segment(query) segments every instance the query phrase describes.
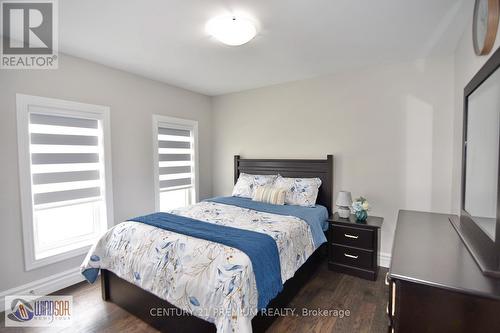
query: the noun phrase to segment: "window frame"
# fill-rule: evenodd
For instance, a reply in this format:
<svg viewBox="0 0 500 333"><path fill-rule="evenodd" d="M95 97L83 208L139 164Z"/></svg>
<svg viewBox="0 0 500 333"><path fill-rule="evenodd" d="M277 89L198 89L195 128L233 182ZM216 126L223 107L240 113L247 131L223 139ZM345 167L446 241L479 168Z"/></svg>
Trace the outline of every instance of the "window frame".
<svg viewBox="0 0 500 333"><path fill-rule="evenodd" d="M153 140L153 156L154 170L153 174L154 180L155 211L160 211L160 200L159 163L158 129L161 123L172 128L179 129L189 130L193 132L193 148L194 152L193 160L194 166L193 171L194 199L194 203L199 202L199 166L198 131L198 121L187 119L161 115L153 114L152 118Z"/></svg>
<svg viewBox="0 0 500 333"><path fill-rule="evenodd" d="M86 254L92 245L87 245L36 260L35 248L34 219L34 210L32 188L29 121L30 107L35 106L49 109L45 114L76 117L74 116L93 117L102 121L102 127L104 178L104 194L106 217L103 227L109 228L114 225L113 206L111 148L110 108L106 106L96 105L51 98L20 94L16 94L17 123L18 153L18 163L21 203L21 212L25 269L28 271L81 255Z"/></svg>

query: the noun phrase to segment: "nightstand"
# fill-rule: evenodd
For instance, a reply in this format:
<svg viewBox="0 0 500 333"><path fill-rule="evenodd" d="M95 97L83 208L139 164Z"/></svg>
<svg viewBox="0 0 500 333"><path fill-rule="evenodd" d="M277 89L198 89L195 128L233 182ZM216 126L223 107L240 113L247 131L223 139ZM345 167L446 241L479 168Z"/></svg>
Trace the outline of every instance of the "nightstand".
<svg viewBox="0 0 500 333"><path fill-rule="evenodd" d="M357 222L356 217L352 214L349 219L340 218L336 212L329 220L328 243L328 268L332 270L372 280L376 280L378 271L378 260L380 231L383 221L382 217L369 216L367 220L363 222Z"/></svg>

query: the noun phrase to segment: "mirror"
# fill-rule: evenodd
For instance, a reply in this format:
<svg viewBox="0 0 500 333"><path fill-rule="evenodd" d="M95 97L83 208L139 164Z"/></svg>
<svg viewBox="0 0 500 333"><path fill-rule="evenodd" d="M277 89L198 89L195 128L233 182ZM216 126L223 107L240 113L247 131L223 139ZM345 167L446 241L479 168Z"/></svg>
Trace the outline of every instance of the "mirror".
<svg viewBox="0 0 500 333"><path fill-rule="evenodd" d="M463 142L462 151L462 178L460 210L460 217L450 216L450 221L483 273L494 278L500 278L500 176L499 172L500 162L500 51L500 47L486 62L466 86L464 92Z"/></svg>
<svg viewBox="0 0 500 333"><path fill-rule="evenodd" d="M465 196L464 209L471 217L474 222L494 241L495 237L497 213L498 173L500 125L500 71L496 71L468 97L468 111L466 123L465 190Z"/></svg>

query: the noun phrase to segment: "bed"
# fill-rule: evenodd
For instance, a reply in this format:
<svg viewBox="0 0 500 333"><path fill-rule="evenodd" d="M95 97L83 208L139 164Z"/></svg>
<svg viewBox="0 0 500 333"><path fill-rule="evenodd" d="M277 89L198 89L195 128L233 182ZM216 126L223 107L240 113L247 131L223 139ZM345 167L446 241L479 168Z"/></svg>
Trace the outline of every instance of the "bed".
<svg viewBox="0 0 500 333"><path fill-rule="evenodd" d="M259 275L253 258L252 263L246 264L247 257L231 247L157 228L153 225L136 224L137 220L121 223L99 241L107 245L91 249L81 270L85 272L101 270L102 298L116 304L162 331L179 332L220 332L232 331L252 332L263 332L270 326L275 318L268 309L278 309L287 305L305 283L311 278L326 252L324 243L318 241L308 216L292 217L287 214L288 207L254 208L254 203L234 198L223 198L205 201L185 209L174 210L172 215L180 218L179 223L205 221L223 225L238 220L238 227L252 229L242 235L252 236L265 232L274 237L275 245L279 249L279 264L268 267L270 276L273 267L281 266L277 273L283 283L282 290L263 302L260 293L252 292L263 280L264 273ZM333 156L329 154L325 160L256 159L243 159L238 156L234 157L234 177L235 183L241 173L266 175L279 174L285 177L320 178L322 182L316 203L326 208L327 213L331 215L333 176ZM246 314L249 309L264 310L257 313ZM210 313L206 313L200 309L210 309ZM100 257L113 258L106 261ZM137 246L138 239L142 246ZM143 262L150 260L150 264Z"/></svg>

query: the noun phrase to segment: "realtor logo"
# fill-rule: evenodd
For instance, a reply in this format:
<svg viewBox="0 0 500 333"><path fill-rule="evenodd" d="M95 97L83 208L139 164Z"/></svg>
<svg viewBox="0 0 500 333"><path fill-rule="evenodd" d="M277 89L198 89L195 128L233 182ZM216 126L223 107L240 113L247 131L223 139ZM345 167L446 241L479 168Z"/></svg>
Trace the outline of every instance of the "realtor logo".
<svg viewBox="0 0 500 333"><path fill-rule="evenodd" d="M6 316L11 320L19 322L27 321L32 319L33 317L33 309L30 303L21 298L17 298L11 301L11 313L10 313Z"/></svg>
<svg viewBox="0 0 500 333"><path fill-rule="evenodd" d="M68 327L72 325L73 300L72 296L66 296L62 295L58 296L14 295L10 296L5 296L5 327Z"/></svg>
<svg viewBox="0 0 500 333"><path fill-rule="evenodd" d="M6 0L0 2L1 6L1 16L2 22L1 26L2 42L1 58L0 67L3 69L57 69L58 63L57 4L56 0L36 1Z"/></svg>

